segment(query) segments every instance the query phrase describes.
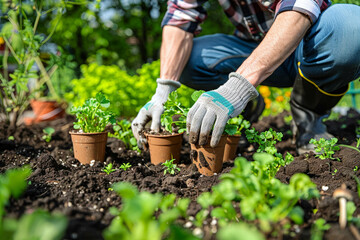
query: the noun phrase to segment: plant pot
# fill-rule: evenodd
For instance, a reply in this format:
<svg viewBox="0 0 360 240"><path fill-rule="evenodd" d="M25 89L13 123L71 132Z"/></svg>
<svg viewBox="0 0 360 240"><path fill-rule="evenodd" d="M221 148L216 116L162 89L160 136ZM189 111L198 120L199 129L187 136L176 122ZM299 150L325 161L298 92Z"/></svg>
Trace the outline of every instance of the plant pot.
<svg viewBox="0 0 360 240"><path fill-rule="evenodd" d="M178 163L180 159L180 152L182 144L183 134L184 133L169 135L157 135L144 133L148 142L150 154L151 163L155 165L163 163L167 160L175 159L173 163Z"/></svg>
<svg viewBox="0 0 360 240"><path fill-rule="evenodd" d="M193 162L197 167L200 173L207 176L211 176L222 171L224 151L227 136L223 135L220 140L218 144L215 148L210 147L210 140L206 145L202 146L195 144L191 144L191 149L190 156Z"/></svg>
<svg viewBox="0 0 360 240"><path fill-rule="evenodd" d="M226 161L234 160L236 157L236 155L238 144L240 140L241 136L239 135L234 135L230 136L231 135L227 136L226 141L224 152L223 162L228 162Z"/></svg>
<svg viewBox="0 0 360 240"><path fill-rule="evenodd" d="M30 105L33 111L35 116L31 118L25 118L24 121L26 125L29 125L45 121L49 121L57 119L63 117L65 113L65 110L61 107L57 101L36 100L30 100Z"/></svg>
<svg viewBox="0 0 360 240"><path fill-rule="evenodd" d="M104 162L106 144L107 140L108 132L92 133L85 133L73 132L69 131L73 143L74 157L83 164L89 164L93 160L97 161Z"/></svg>

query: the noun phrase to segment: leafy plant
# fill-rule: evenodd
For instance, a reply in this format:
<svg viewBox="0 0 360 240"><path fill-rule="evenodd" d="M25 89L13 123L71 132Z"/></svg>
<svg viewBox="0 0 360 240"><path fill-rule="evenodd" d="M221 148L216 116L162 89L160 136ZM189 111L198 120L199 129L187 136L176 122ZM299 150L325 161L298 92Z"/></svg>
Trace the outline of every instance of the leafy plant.
<svg viewBox="0 0 360 240"><path fill-rule="evenodd" d="M341 160L333 157L333 154L340 149L336 144L338 140L337 138L332 138L328 140L323 138L321 138L318 140L312 138L309 142L310 144L314 144L316 148L315 147L315 152L320 153L316 156L319 157L321 159L336 159L339 161Z"/></svg>
<svg viewBox="0 0 360 240"><path fill-rule="evenodd" d="M116 169L113 169L113 165L114 164L110 163L103 168L105 169L102 169L102 171L109 175L111 173L116 171Z"/></svg>
<svg viewBox="0 0 360 240"><path fill-rule="evenodd" d="M311 229L311 240L322 240L323 238L324 231L326 231L330 229L330 224L327 224L325 219L321 218L319 218L312 224Z"/></svg>
<svg viewBox="0 0 360 240"><path fill-rule="evenodd" d="M112 188L122 197L122 207L120 210L113 207L109 210L115 217L108 228L103 233L104 238L108 240L125 239L123 240L142 239L151 239L158 240L163 239L165 235L172 234L174 228L175 220L181 217L186 217L186 212L190 200L186 198L176 200L176 196L172 194L164 196L159 193L152 194L145 191L139 192L136 187L127 182L115 183ZM185 235L191 236L190 232Z"/></svg>
<svg viewBox="0 0 360 240"><path fill-rule="evenodd" d="M166 160L166 162L164 163L162 163L164 171L164 175L166 175L166 173L168 173L172 175L173 175L177 172L175 171L180 171L180 168L177 167L177 164L175 164L172 162L176 159L172 159L170 160Z"/></svg>
<svg viewBox="0 0 360 240"><path fill-rule="evenodd" d="M50 142L52 138L52 135L55 131L55 129L51 127L45 127L47 128L43 129L43 133L44 133L46 134L42 136L42 140L43 138L46 142Z"/></svg>
<svg viewBox="0 0 360 240"><path fill-rule="evenodd" d="M333 176L337 174L336 173L338 172L338 169L334 169L333 173L332 174Z"/></svg>
<svg viewBox="0 0 360 240"><path fill-rule="evenodd" d="M297 224L303 223L303 212L301 208L295 206L299 199L309 199L320 196L315 186L307 175L298 173L293 175L290 180L289 184L282 183L277 179L266 172L274 160L272 155L265 153L256 153L253 155L254 161L250 162L244 158L236 158L234 167L229 173L221 175L221 183L212 187L212 192L202 193L197 200L203 209L208 209L211 205L211 216L217 218L220 226L224 226L234 222L238 222L242 220L258 222L261 229L266 232L271 231L271 223L277 223L285 218L289 218Z"/></svg>
<svg viewBox="0 0 360 240"><path fill-rule="evenodd" d="M286 153L285 158L279 153L277 152L277 148L275 147L276 143L282 140L283 135L280 131L279 133L270 128L270 130L259 133L253 128L245 131L246 137L250 143L257 143L258 147L257 152L264 152L270 154L275 157L275 160L271 163L271 167L268 169L268 173L272 176L274 176L281 166L284 166L292 162L294 158L290 153Z"/></svg>
<svg viewBox="0 0 360 240"><path fill-rule="evenodd" d="M103 132L108 123L115 124L115 119L112 113L106 109L110 107L110 101L106 98L104 94L100 93L97 93L95 98L91 98L85 101L83 105L79 107L71 107L71 113L76 115L77 121L78 122L74 122L74 129L80 129L82 132L87 133Z"/></svg>
<svg viewBox="0 0 360 240"><path fill-rule="evenodd" d="M174 92L170 93L168 99L164 105L164 111L162 115L161 116L161 124L165 129L167 131L173 133L171 132L176 132L181 133L185 131L186 131L186 120L187 114L189 109L183 106L179 100L178 94L177 91L172 91Z"/></svg>
<svg viewBox="0 0 360 240"><path fill-rule="evenodd" d="M245 120L242 115L238 115L240 116L229 119L225 127L225 133L227 133L229 135L241 135L242 133L241 131L244 129L248 129L250 126L251 125L249 121Z"/></svg>
<svg viewBox="0 0 360 240"><path fill-rule="evenodd" d="M136 138L135 138L131 129L131 122L125 119L123 119L121 120L116 122L116 123L113 127L114 133L108 133L109 137L114 137L123 141L127 148L128 149L136 151L140 153L141 151L138 146Z"/></svg>
<svg viewBox="0 0 360 240"><path fill-rule="evenodd" d="M129 164L131 163L123 163L120 167L120 169L124 169L122 170L127 171L132 165Z"/></svg>
<svg viewBox="0 0 360 240"><path fill-rule="evenodd" d="M26 180L31 175L31 169L27 166L17 169L7 170L4 175L0 175L0 235L2 239L47 239L60 240L65 232L67 225L67 220L64 216L57 214L50 215L49 213L42 210L36 210L30 214L23 215L19 220L10 218L4 218L5 212L5 207L11 197L18 198L26 188L28 184Z"/></svg>

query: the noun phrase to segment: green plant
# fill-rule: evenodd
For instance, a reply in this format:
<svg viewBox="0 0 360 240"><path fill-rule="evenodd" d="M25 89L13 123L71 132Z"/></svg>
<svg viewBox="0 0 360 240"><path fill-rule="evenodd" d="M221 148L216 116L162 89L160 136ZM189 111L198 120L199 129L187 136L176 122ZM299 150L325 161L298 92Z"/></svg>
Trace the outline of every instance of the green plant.
<svg viewBox="0 0 360 240"><path fill-rule="evenodd" d="M325 220L323 218L319 218L312 224L311 229L311 240L322 240L323 238L324 231L326 231L330 229L330 224L327 224Z"/></svg>
<svg viewBox="0 0 360 240"><path fill-rule="evenodd" d="M22 1L12 1L5 4L5 10L4 19L7 20L3 26L0 33L0 38L5 41L5 48L2 60L3 70L0 76L1 85L0 98L0 111L3 115L6 122L10 124L8 130L10 133L16 129L16 124L19 117L28 106L31 98L41 93L44 88L45 83L48 89L56 99L60 99L54 90L49 77L56 71L52 68L47 71L44 66L44 64L40 57L40 49L52 36L56 28L56 24L51 30L50 33L46 38L37 32L40 20L50 9L45 9L45 1L38 1L35 3L26 3ZM66 7L65 1L57 1L56 7L50 10L54 13L54 20L58 21L61 17ZM12 64L16 67L14 72L9 72L8 60L15 60ZM9 116L12 115L11 121Z"/></svg>
<svg viewBox="0 0 360 240"><path fill-rule="evenodd" d="M333 173L332 174L333 176L337 174L336 173L338 172L338 169L334 169Z"/></svg>
<svg viewBox="0 0 360 240"><path fill-rule="evenodd" d="M161 116L161 124L165 129L167 131L173 133L171 132L176 132L181 133L185 131L186 131L186 117L189 109L183 106L179 100L179 97L177 91L172 91L174 92L170 93L168 99L164 105L164 111L162 115Z"/></svg>
<svg viewBox="0 0 360 240"><path fill-rule="evenodd" d="M27 165L19 169L6 170L5 174L0 175L0 235L2 239L45 239L60 240L65 232L67 225L67 220L64 216L57 214L50 215L49 213L42 210L36 210L30 214L23 215L20 219L4 218L5 212L5 206L11 197L18 198L26 188L28 184L26 180L31 175L31 170Z"/></svg>
<svg viewBox="0 0 360 240"><path fill-rule="evenodd" d="M120 169L124 169L122 170L127 171L132 165L129 163L123 163L120 167Z"/></svg>
<svg viewBox="0 0 360 240"><path fill-rule="evenodd" d="M43 129L43 133L46 134L42 136L42 140L43 138L46 142L50 142L52 138L52 135L55 131L55 129L51 127L47 127Z"/></svg>
<svg viewBox="0 0 360 240"><path fill-rule="evenodd" d="M267 170L276 159L271 155L266 153L256 153L253 155L254 161L250 162L243 157L235 159L234 167L229 173L221 175L221 182L212 187L212 192L207 192L200 195L197 200L203 209L211 209L211 216L217 219L220 226L224 226L234 222L239 222L243 220L258 222L261 229L266 232L271 231L272 223L276 223L281 221L285 218L289 218L297 224L303 223L303 212L300 207L295 206L299 199L309 199L320 196L315 186L307 175L298 173L293 175L288 184L281 183L278 179L268 174Z"/></svg>
<svg viewBox="0 0 360 240"><path fill-rule="evenodd" d="M116 123L113 127L114 132L113 134L109 132L109 137L114 137L123 141L127 148L128 149L136 151L140 153L141 153L141 151L138 146L136 138L135 138L131 129L131 122L125 119L123 119L121 120L116 122Z"/></svg>
<svg viewBox="0 0 360 240"><path fill-rule="evenodd" d="M82 77L71 81L71 87L73 90L65 95L65 99L73 105L79 105L89 98L94 97L97 92L103 92L108 97L112 104L109 109L116 115L120 115L124 117L131 117L136 116L139 111L151 98L155 91L156 87L156 80L160 74L160 60L154 61L150 64L144 64L137 70L135 75L130 75L129 73L115 65L109 66L95 64L85 65L81 66ZM189 107L192 101L189 97L194 90L193 90L182 85L177 91L179 96L179 100L184 106Z"/></svg>
<svg viewBox="0 0 360 240"><path fill-rule="evenodd" d="M318 140L312 138L309 142L310 144L314 144L316 148L315 147L315 152L320 153L316 156L319 157L321 159L336 159L339 161L341 160L337 158L333 158L333 154L340 149L339 146L335 145L337 143L338 139L336 138L332 138L328 140L323 138L321 138Z"/></svg>
<svg viewBox="0 0 360 240"><path fill-rule="evenodd" d="M360 152L359 145L360 147L360 138L357 138L357 140L356 147L349 145L343 144L339 144L336 146L342 147L346 147L357 151Z"/></svg>
<svg viewBox="0 0 360 240"><path fill-rule="evenodd" d="M261 233L254 227L246 223L242 222L240 223L232 223L220 229L216 236L217 236L217 239L222 240L240 240L244 239L259 240L265 240L265 238L262 233Z"/></svg>
<svg viewBox="0 0 360 240"><path fill-rule="evenodd" d="M15 140L14 136L9 136L8 139L10 141L14 141Z"/></svg>
<svg viewBox="0 0 360 240"><path fill-rule="evenodd" d="M170 160L166 160L166 162L164 163L162 163L164 171L164 175L166 175L166 173L168 173L172 175L173 175L177 172L175 171L180 171L180 168L177 167L177 164L175 164L172 162L176 159L172 159Z"/></svg>
<svg viewBox="0 0 360 240"><path fill-rule="evenodd" d="M245 120L242 115L237 116L239 117L235 117L228 120L224 131L229 135L241 135L242 133L241 131L244 129L248 129L250 126L251 125L249 121Z"/></svg>
<svg viewBox="0 0 360 240"><path fill-rule="evenodd" d="M290 153L286 153L285 158L279 153L277 152L277 148L275 147L276 143L282 140L283 135L281 132L277 132L270 128L269 130L259 133L253 128L251 129L247 129L245 132L247 138L250 143L255 143L258 145L257 152L264 152L270 154L276 158L272 161L271 166L268 170L268 173L272 176L274 176L281 166L284 166L292 162L294 158Z"/></svg>
<svg viewBox="0 0 360 240"><path fill-rule="evenodd" d="M172 194L164 196L159 193L152 194L145 191L139 192L136 187L126 182L113 184L114 191L120 195L122 199L122 207L120 210L113 207L109 210L115 217L112 221L109 227L104 230L103 235L106 240L111 240L122 239L126 240L137 239L152 239L157 240L164 239L165 236L169 234L171 235L174 229L175 220L181 217L186 217L186 212L190 200L186 198L182 199L180 198L176 200L176 196ZM185 235L191 236L190 232Z"/></svg>
<svg viewBox="0 0 360 240"><path fill-rule="evenodd" d="M80 129L82 132L87 133L103 132L108 123L115 124L115 119L112 113L106 109L110 107L110 101L106 98L104 94L100 93L97 93L95 98L91 98L85 101L83 105L79 107L71 107L71 113L76 115L77 121L78 122L74 122L74 129Z"/></svg>
<svg viewBox="0 0 360 240"><path fill-rule="evenodd" d="M357 172L359 169L358 165L357 167L356 165L353 170L355 172Z"/></svg>
<svg viewBox="0 0 360 240"><path fill-rule="evenodd" d="M104 168L103 170L102 168L102 171L109 175L111 173L116 171L116 169L113 169L113 165L114 164L111 163L107 164Z"/></svg>

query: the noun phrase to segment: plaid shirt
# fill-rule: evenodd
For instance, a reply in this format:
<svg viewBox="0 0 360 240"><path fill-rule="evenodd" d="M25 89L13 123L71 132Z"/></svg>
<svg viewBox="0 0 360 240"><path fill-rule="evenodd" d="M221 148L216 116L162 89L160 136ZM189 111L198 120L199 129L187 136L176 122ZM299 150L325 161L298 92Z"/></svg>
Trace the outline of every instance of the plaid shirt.
<svg viewBox="0 0 360 240"><path fill-rule="evenodd" d="M308 16L312 23L316 22L321 12L325 10L331 4L330 0L218 0L226 15L236 28L235 35L241 38L249 40L261 41L271 26L276 16L281 12L291 10L303 13ZM206 19L207 15L206 10L201 6L208 0L168 0L168 9L162 22L162 26L169 25L176 26L188 32L198 34L201 30L200 24Z"/></svg>

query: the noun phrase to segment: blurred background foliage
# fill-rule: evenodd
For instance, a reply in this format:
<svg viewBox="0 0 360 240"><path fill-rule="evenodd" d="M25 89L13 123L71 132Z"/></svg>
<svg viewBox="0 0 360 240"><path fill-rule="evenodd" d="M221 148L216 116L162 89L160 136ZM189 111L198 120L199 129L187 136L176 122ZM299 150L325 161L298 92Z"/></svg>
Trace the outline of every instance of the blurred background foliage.
<svg viewBox="0 0 360 240"><path fill-rule="evenodd" d="M156 84L155 80L159 75L159 53L161 41L161 22L167 8L167 0L27 0L0 0L0 27L3 31L11 29L7 16L10 10L16 11L21 5L24 12L18 14L20 18L27 18L32 22L36 21L36 9L41 9L43 13L38 22L37 32L45 37L51 36L50 41L42 47L43 54L50 53L63 57L59 58L47 57L43 58L50 65L56 62L59 66L56 73L52 77L68 102L77 105L82 103L86 98L95 96L96 92L103 91L113 103L113 109L117 114L130 117L135 116L140 107L150 99L155 90ZM219 33L232 34L234 28L222 10L217 0L209 0L204 6L208 12L208 17L202 26L203 30L200 35ZM282 90L269 88L270 94L267 101L267 110L265 114L277 113L282 110L287 108L289 89ZM182 86L180 91L185 105L191 105L190 98L191 89ZM332 3L350 3L360 5L360 0L337 0ZM2 42L0 37L0 47Z"/></svg>

